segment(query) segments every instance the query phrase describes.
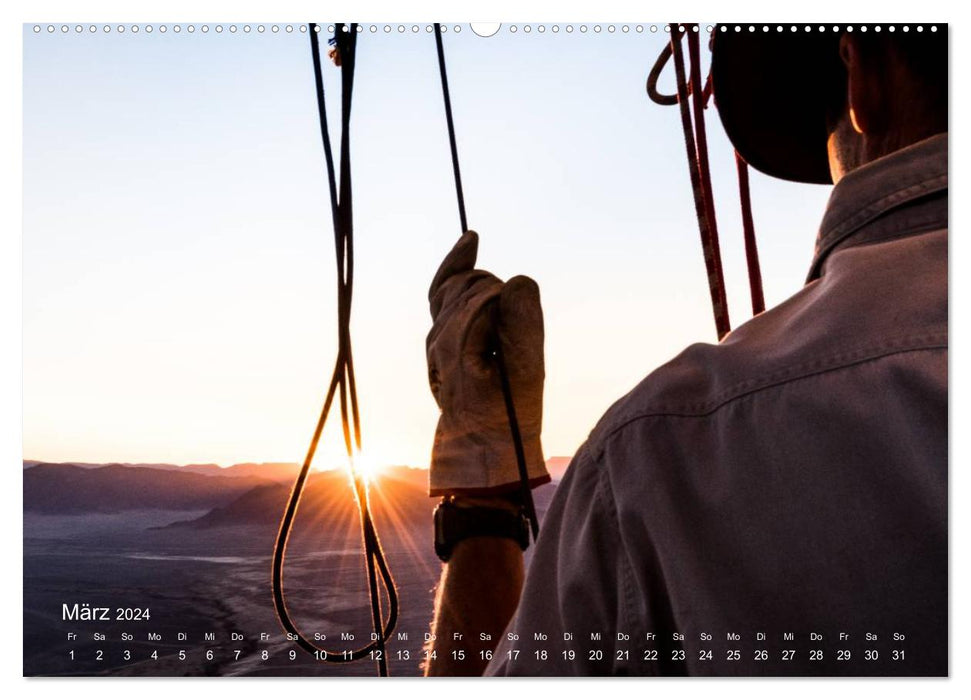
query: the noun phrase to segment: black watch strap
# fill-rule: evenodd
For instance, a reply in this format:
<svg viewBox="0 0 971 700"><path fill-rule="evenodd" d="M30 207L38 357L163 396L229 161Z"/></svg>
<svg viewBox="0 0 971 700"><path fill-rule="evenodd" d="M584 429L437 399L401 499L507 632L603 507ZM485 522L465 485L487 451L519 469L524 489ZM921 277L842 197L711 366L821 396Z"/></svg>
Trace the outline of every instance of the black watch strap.
<svg viewBox="0 0 971 700"><path fill-rule="evenodd" d="M529 544L530 531L528 519L523 508L515 510L474 506L470 507L460 507L445 499L436 507L434 515L434 541L436 553L441 560L447 562L450 558L455 546L461 541L470 537L483 536L501 537L511 539L517 542L522 550L526 550Z"/></svg>

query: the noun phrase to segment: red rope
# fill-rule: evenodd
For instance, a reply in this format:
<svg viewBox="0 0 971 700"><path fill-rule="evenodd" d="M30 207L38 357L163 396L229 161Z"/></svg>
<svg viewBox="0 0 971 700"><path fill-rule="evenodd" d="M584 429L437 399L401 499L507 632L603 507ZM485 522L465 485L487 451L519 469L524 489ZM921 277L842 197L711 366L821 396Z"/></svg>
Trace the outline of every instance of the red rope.
<svg viewBox="0 0 971 700"><path fill-rule="evenodd" d="M705 98L700 75L699 43L697 35L689 32L689 53L691 60L691 89L687 80L681 42L682 30L678 24L671 24L671 45L675 66L678 97L694 199L717 334L720 341L731 329L726 297L711 187L710 171L707 153L707 142L703 116ZM689 93L693 96L695 116L693 121L689 101Z"/></svg>
<svg viewBox="0 0 971 700"><path fill-rule="evenodd" d="M697 166L699 171L704 201L705 214L708 220L709 245L715 268L717 301L715 313L722 316L723 323L719 328L719 340L731 330L720 251L717 221L715 213L704 114L707 101L701 78L700 44L697 25L693 25L692 30L688 31L688 50L691 63L690 74L697 152Z"/></svg>
<svg viewBox="0 0 971 700"><path fill-rule="evenodd" d="M757 315L765 310L765 306L759 257L752 213L747 162L746 163L736 151L735 156L737 168L744 238L753 314Z"/></svg>

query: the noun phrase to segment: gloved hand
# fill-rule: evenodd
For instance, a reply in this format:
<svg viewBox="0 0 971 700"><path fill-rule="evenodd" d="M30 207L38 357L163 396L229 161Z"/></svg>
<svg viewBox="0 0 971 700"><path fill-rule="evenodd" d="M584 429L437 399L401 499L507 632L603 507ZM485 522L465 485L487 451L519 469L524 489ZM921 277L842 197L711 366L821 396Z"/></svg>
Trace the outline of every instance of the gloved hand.
<svg viewBox="0 0 971 700"><path fill-rule="evenodd" d="M442 412L435 435L430 472L430 495L492 495L520 489L520 476L495 353L496 342L500 345L523 443L531 488L549 481L540 440L542 421L542 400L545 375L543 353L544 333L538 286L530 277L516 276L505 283L487 271L474 269L478 245L478 235L470 230L461 237L440 266L428 291L433 325L425 343L432 392Z"/></svg>

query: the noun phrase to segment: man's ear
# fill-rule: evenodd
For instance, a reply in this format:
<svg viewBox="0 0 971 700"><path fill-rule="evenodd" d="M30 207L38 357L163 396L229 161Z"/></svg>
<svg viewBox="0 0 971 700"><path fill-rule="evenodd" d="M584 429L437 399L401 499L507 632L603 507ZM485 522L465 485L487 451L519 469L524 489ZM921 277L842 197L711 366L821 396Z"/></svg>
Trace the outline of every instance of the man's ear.
<svg viewBox="0 0 971 700"><path fill-rule="evenodd" d="M858 133L873 136L884 130L888 122L889 106L885 101L887 93L884 89L889 66L880 66L878 58L870 51L866 51L858 38L846 32L840 39L840 55L847 71L847 95L850 118L854 128Z"/></svg>

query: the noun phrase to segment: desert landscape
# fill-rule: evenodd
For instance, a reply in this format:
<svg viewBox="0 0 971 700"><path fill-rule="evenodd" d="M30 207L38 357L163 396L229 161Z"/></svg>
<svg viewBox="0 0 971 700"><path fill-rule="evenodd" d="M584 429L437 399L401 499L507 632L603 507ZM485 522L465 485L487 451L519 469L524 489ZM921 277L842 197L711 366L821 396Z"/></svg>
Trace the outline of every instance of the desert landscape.
<svg viewBox="0 0 971 700"><path fill-rule="evenodd" d="M336 664L319 662L285 637L271 602L270 563L278 525L298 465L281 463L215 466L53 464L24 462L24 675L374 675L376 665L368 660ZM362 645L370 633L370 612L357 511L346 472L334 471L312 473L302 498L288 552L284 578L289 609L304 635L327 635L321 645L338 652ZM390 466L372 483L370 506L400 596L400 618L386 651L391 675L419 675L423 638L431 620L433 592L441 568L431 542L431 514L436 500L427 497L426 470ZM64 605L72 607L108 608L108 616L115 618L119 609L150 609L148 620L64 620ZM556 487L550 484L534 491L539 514L545 511ZM567 460L555 457L549 465L556 479ZM340 639L342 633L355 635L354 641Z"/></svg>

